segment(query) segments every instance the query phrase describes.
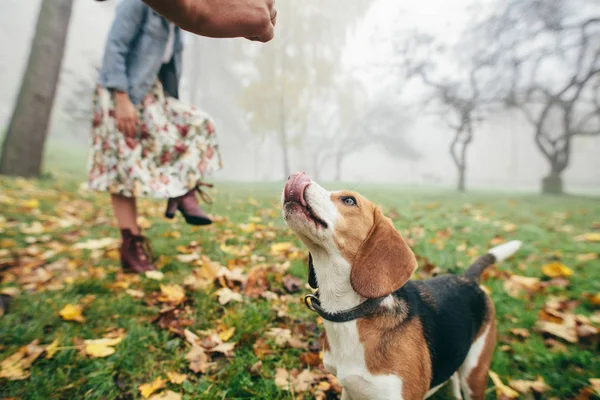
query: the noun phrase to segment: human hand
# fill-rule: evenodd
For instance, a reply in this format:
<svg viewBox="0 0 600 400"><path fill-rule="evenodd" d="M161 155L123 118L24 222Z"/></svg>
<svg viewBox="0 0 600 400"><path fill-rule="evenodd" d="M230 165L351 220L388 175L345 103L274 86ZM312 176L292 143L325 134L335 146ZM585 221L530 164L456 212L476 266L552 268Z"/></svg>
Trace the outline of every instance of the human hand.
<svg viewBox="0 0 600 400"><path fill-rule="evenodd" d="M115 91L115 117L118 130L125 134L128 137L133 137L137 131L138 121L138 115L137 110L130 99L128 93L124 92Z"/></svg>
<svg viewBox="0 0 600 400"><path fill-rule="evenodd" d="M277 12L274 6L274 0L143 0L146 4L176 24L183 29L199 35L217 38L225 38L244 37L250 40L265 42L270 41L274 36L274 27L276 23Z"/></svg>

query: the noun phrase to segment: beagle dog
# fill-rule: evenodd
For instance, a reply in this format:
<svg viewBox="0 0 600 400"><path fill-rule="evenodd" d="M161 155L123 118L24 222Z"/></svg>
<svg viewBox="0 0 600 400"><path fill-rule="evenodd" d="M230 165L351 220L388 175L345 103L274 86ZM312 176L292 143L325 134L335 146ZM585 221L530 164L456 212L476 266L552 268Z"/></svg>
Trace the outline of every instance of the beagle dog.
<svg viewBox="0 0 600 400"><path fill-rule="evenodd" d="M302 173L295 173L287 180L282 197L283 216L287 224L309 249L309 285L318 289L317 296L307 296L307 306L323 317L325 330L323 363L326 369L336 375L343 388L342 399L396 399L413 400L427 398L446 382L451 380L454 396L458 399L483 399L488 380L488 374L496 339L495 310L491 299L479 286L479 276L486 267L511 256L522 244L517 240L497 246L473 263L462 276L448 275L423 281L409 280L417 267L415 255L391 222L374 204L358 193L347 191L329 192Z"/></svg>

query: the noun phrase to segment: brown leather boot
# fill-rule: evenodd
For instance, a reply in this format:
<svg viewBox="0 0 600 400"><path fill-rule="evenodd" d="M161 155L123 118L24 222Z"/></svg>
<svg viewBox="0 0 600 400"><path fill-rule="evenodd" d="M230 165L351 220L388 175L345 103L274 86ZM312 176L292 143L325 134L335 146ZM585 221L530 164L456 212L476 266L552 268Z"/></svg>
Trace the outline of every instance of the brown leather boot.
<svg viewBox="0 0 600 400"><path fill-rule="evenodd" d="M198 188L191 190L182 196L174 198L169 198L166 211L165 216L170 219L174 217L177 210L181 212L188 224L195 225L208 225L212 223L212 221L201 209L195 194L195 190L198 190L204 200L208 202L208 196ZM204 184L204 185L208 186L210 185Z"/></svg>
<svg viewBox="0 0 600 400"><path fill-rule="evenodd" d="M120 251L121 261L123 269L132 271L138 273L142 273L146 271L155 270L156 268L153 264L153 256L148 238L142 235L134 235L130 229L121 229L122 239L123 239Z"/></svg>

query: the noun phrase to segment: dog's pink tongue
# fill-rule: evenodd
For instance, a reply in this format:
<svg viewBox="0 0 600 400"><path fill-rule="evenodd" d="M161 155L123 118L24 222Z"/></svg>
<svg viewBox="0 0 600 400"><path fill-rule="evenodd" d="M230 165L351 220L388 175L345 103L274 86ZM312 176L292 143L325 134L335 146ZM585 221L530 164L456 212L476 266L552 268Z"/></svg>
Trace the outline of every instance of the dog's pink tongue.
<svg viewBox="0 0 600 400"><path fill-rule="evenodd" d="M286 183L284 190L284 200L298 203L306 207L306 202L304 198L304 192L306 188L311 182L310 178L303 172L298 172L291 175Z"/></svg>

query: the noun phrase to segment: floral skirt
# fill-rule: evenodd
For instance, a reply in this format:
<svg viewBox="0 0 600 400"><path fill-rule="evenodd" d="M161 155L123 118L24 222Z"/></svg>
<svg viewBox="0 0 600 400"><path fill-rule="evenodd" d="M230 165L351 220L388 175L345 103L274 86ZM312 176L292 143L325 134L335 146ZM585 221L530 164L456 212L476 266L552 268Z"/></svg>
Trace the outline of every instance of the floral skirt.
<svg viewBox="0 0 600 400"><path fill-rule="evenodd" d="M98 85L94 98L94 110L89 161L89 189L103 191L130 197L145 197L164 198L181 196L193 188L209 174L222 168L222 163L213 122L207 114L174 98L165 96L162 86L158 80L138 108L138 126L137 133L130 137L119 131L116 124L114 108L114 100L112 92Z"/></svg>

